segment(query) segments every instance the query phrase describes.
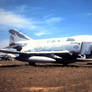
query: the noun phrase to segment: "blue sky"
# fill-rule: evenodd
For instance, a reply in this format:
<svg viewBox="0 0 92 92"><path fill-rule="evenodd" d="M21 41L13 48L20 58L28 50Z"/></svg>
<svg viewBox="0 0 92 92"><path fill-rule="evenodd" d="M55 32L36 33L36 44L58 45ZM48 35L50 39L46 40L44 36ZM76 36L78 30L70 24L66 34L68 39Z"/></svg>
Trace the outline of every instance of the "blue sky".
<svg viewBox="0 0 92 92"><path fill-rule="evenodd" d="M0 41L9 39L9 35L8 30L11 29L16 29L26 34L32 38L35 39L53 38L57 37L61 37L79 35L92 35L92 0L0 0Z"/></svg>

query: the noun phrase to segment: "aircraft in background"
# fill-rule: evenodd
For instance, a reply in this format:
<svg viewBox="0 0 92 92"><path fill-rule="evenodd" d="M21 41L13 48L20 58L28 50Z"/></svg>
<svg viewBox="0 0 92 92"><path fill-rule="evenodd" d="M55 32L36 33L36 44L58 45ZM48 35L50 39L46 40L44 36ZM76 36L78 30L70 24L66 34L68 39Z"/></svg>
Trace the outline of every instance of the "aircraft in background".
<svg viewBox="0 0 92 92"><path fill-rule="evenodd" d="M10 37L10 42L8 48L11 48L15 50L14 52L13 50L1 49L0 52L6 53L17 54L18 54L15 59L22 61L30 62L29 63L29 65L35 65L36 62L49 63L59 63L64 65L68 65L67 64L76 62L76 59L80 57L85 57L83 56L89 57L92 53L92 42L91 40L92 36L88 36L87 38L84 36L78 36L70 37L58 38L48 39L36 40L32 39L24 34L18 31L11 29L10 31L9 29Z"/></svg>
<svg viewBox="0 0 92 92"><path fill-rule="evenodd" d="M7 61L8 60L13 61L16 56L12 54L8 54L2 53L4 54L0 54L0 61L4 60Z"/></svg>

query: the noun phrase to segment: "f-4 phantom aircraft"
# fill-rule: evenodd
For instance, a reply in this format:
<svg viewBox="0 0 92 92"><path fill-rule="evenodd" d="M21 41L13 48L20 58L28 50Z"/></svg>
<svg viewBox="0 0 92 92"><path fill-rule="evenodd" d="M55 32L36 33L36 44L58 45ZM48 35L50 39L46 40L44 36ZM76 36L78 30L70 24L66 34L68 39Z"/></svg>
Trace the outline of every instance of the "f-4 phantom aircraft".
<svg viewBox="0 0 92 92"><path fill-rule="evenodd" d="M13 51L14 50L1 49L0 52L6 53L17 54L18 54L15 59L22 61L30 62L29 63L29 65L35 65L36 62L49 63L49 62L52 63L59 63L64 65L68 65L67 64L75 62L77 58L87 56L87 57L91 55L92 53L92 43L91 38L92 38L90 35L89 40L85 40L89 38L87 37L86 39L85 36L78 36L70 37L58 38L48 39L36 40L32 39L24 34L18 31L11 29L10 31L9 29L10 37L10 42L8 48L16 49Z"/></svg>

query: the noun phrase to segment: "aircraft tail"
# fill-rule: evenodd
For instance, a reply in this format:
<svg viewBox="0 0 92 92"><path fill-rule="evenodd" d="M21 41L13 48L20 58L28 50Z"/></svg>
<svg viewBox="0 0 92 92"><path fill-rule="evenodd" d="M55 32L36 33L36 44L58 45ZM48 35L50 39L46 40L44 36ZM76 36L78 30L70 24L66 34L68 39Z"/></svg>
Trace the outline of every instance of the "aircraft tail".
<svg viewBox="0 0 92 92"><path fill-rule="evenodd" d="M10 37L10 44L15 43L19 41L31 40L31 38L20 32L12 29L10 31L9 29Z"/></svg>

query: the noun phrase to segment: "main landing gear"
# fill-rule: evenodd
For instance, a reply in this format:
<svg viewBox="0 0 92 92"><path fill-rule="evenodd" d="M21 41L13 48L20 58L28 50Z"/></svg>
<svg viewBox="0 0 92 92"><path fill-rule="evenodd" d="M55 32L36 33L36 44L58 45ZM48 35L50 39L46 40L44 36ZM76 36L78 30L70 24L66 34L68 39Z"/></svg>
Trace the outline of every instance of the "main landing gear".
<svg viewBox="0 0 92 92"><path fill-rule="evenodd" d="M35 62L29 62L29 65L32 66L36 66Z"/></svg>

